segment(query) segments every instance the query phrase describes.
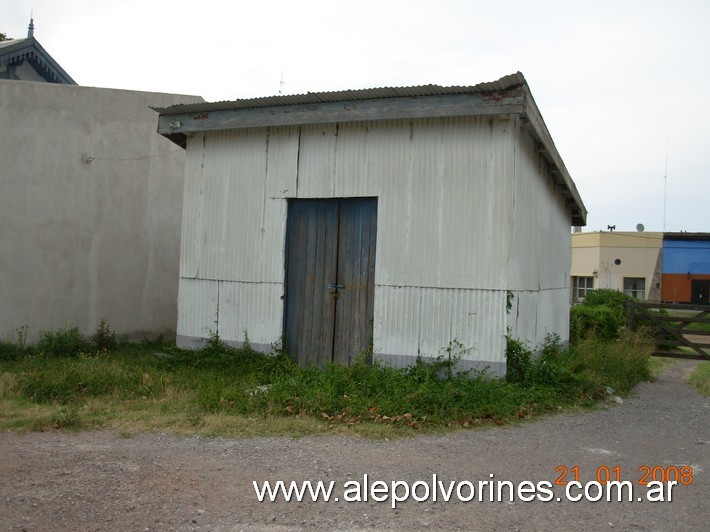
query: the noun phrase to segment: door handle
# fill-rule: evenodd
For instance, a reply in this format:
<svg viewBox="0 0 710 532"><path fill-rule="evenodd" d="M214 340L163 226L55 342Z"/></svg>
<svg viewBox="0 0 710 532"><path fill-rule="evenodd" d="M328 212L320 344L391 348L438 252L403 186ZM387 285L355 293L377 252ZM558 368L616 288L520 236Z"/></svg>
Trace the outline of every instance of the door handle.
<svg viewBox="0 0 710 532"><path fill-rule="evenodd" d="M328 288L330 292L334 297L335 300L339 297L339 293L338 291L342 289L345 289L345 286L334 283L329 283Z"/></svg>

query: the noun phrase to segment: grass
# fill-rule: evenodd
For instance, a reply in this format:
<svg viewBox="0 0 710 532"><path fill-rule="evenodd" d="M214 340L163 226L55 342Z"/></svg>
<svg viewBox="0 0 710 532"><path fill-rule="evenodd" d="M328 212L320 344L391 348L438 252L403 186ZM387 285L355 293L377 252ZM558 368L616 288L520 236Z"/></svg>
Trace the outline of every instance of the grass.
<svg viewBox="0 0 710 532"><path fill-rule="evenodd" d="M686 330L691 331L710 331L710 323L693 323L686 327Z"/></svg>
<svg viewBox="0 0 710 532"><path fill-rule="evenodd" d="M0 430L26 431L114 429L124 438L140 432L162 430L174 433L229 436L282 435L299 436L326 433L343 433L375 438L388 438L424 432L504 424L576 407L590 407L606 397L610 386L616 395L627 393L638 381L651 379L650 344L640 336L627 336L611 343L588 337L569 350L561 348L557 338L548 339L542 356L536 359L522 343L509 342L509 378L496 380L483 374L455 373L447 360L418 364L404 370L360 362L348 367L331 365L321 369L299 366L284 354L262 355L247 348L237 349L225 346L214 337L201 351L186 351L167 344L118 344L104 323L100 341L85 340L72 329L44 335L37 348L5 343L0 351Z"/></svg>
<svg viewBox="0 0 710 532"><path fill-rule="evenodd" d="M673 317L692 318L698 316L704 313L697 311L691 311L671 309L666 311L668 315ZM685 328L686 331L710 331L710 323L703 323L692 323L688 324ZM677 325L677 322L672 322L671 325L673 326Z"/></svg>
<svg viewBox="0 0 710 532"><path fill-rule="evenodd" d="M706 361L701 361L691 375L690 380L691 384L696 388L699 393L705 396L710 396L710 362Z"/></svg>

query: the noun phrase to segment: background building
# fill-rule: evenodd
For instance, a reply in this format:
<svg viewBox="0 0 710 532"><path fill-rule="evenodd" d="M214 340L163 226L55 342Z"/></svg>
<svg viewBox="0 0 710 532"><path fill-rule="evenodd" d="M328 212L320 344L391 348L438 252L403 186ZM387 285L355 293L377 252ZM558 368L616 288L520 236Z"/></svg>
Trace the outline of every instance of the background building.
<svg viewBox="0 0 710 532"><path fill-rule="evenodd" d="M571 273L571 302L576 303L583 301L587 291L594 289L614 289L643 300L659 301L661 296L661 285L663 233L655 232L613 232L573 233L571 240L572 250Z"/></svg>
<svg viewBox="0 0 710 532"><path fill-rule="evenodd" d="M662 299L669 302L684 303L699 305L710 305L710 233L665 233L663 240L663 282Z"/></svg>
<svg viewBox="0 0 710 532"><path fill-rule="evenodd" d="M710 297L710 233L679 233L623 232L572 233L571 299L574 304L583 301L587 291L593 289L612 289L622 291L636 298L656 302L667 302L706 305Z"/></svg>
<svg viewBox="0 0 710 532"><path fill-rule="evenodd" d="M29 26L27 38L17 39L9 39L0 41L0 79L31 81L73 85L77 84L71 77L44 48L34 36L34 25L32 19Z"/></svg>
<svg viewBox="0 0 710 532"><path fill-rule="evenodd" d="M132 338L174 336L176 327L179 249L184 163L184 152L155 132L156 113L148 107L200 101L198 97L82 87L73 85L0 80L0 214L0 337L13 337L19 327L28 327L30 341L36 340L40 331L77 326L83 333L92 333L103 318L114 331Z"/></svg>

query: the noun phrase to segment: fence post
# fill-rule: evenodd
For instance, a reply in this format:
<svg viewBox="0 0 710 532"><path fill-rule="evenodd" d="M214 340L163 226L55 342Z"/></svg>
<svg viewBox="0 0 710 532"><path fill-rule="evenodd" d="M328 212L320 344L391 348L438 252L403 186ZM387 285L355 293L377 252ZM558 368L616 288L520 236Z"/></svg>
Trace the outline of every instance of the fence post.
<svg viewBox="0 0 710 532"><path fill-rule="evenodd" d="M627 307L627 326L630 331L635 331L635 308L636 304L635 301L628 301L624 303Z"/></svg>

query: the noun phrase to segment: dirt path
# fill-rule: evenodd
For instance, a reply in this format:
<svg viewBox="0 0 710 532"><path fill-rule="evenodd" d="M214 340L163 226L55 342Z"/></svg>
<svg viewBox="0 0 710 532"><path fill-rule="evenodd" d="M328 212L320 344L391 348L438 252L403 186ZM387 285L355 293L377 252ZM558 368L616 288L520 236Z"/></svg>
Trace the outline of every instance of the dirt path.
<svg viewBox="0 0 710 532"><path fill-rule="evenodd" d="M635 395L619 405L589 413L564 415L510 428L470 431L387 442L332 437L237 439L178 438L161 434L121 438L116 433L100 432L74 434L42 433L24 435L0 434L0 530L187 530L398 529L531 530L705 530L710 519L710 399L697 395L686 382L694 361L680 361L666 370L657 382L639 386ZM429 481L434 473L447 487L449 482L489 480L492 473L497 480L555 482L557 466L579 467L582 482L595 479L599 466L620 467L621 477L634 483L634 502L556 502L487 502L406 502L393 511L389 502L343 502L344 483L369 475L369 480ZM335 480L338 502L257 502L252 480ZM693 466L693 484L674 488L672 502L638 502L635 498L645 493L638 484L640 467ZM554 496L563 496L562 487L558 486Z"/></svg>

